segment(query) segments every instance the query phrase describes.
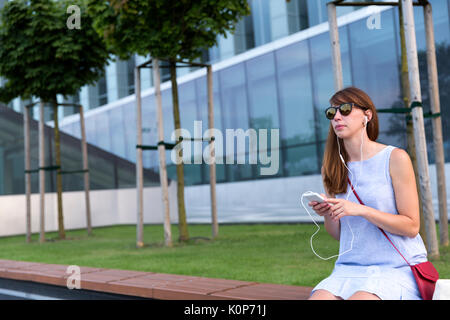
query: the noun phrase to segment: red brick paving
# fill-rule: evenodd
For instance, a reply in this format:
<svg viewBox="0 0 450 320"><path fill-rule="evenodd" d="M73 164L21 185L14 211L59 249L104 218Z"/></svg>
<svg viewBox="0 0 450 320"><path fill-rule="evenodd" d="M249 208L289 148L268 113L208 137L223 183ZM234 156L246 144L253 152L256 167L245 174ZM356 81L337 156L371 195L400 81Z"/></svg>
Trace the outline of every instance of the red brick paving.
<svg viewBox="0 0 450 320"><path fill-rule="evenodd" d="M311 287L305 287L220 279L180 275L146 272L84 267L80 267L81 273L81 289L158 299L171 300L205 300L210 299L219 300L226 299L249 300L303 300L308 297L312 289ZM0 260L0 278L31 281L61 286L66 286L70 274L66 272L68 265L62 265L6 260Z"/></svg>

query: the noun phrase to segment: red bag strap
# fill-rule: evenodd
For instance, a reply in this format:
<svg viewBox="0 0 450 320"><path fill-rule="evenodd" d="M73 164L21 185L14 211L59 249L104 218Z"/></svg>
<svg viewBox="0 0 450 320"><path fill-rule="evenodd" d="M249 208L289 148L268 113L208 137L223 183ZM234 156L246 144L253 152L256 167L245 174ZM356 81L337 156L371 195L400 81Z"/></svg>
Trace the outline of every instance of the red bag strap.
<svg viewBox="0 0 450 320"><path fill-rule="evenodd" d="M378 227L379 229L391 244L400 255L405 261L408 265L408 266L412 267L411 266L409 263L397 248L387 235L384 230ZM356 192L356 191L353 186L349 178L347 176L347 179L351 187L353 192L358 200L363 206L364 204Z"/></svg>

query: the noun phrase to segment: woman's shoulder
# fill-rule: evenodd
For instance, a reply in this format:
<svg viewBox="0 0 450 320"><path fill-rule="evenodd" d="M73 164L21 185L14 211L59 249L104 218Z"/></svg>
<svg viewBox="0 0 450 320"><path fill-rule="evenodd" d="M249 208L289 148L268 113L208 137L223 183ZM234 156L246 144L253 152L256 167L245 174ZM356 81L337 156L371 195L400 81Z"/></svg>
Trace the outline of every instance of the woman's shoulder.
<svg viewBox="0 0 450 320"><path fill-rule="evenodd" d="M394 147L391 152L389 162L389 167L391 175L392 177L392 174L401 174L401 173L406 171L407 172L413 168L411 159L407 151L399 147Z"/></svg>
<svg viewBox="0 0 450 320"><path fill-rule="evenodd" d="M411 161L410 157L407 151L399 147L393 146L392 145L391 157L390 155L391 161L398 161L402 162L407 161Z"/></svg>
<svg viewBox="0 0 450 320"><path fill-rule="evenodd" d="M389 145L378 143L378 151L385 151L383 150L389 151L389 149L391 149L390 156L391 161L393 159L399 161L404 161L410 159L409 155L406 150L403 149L399 147L393 145Z"/></svg>

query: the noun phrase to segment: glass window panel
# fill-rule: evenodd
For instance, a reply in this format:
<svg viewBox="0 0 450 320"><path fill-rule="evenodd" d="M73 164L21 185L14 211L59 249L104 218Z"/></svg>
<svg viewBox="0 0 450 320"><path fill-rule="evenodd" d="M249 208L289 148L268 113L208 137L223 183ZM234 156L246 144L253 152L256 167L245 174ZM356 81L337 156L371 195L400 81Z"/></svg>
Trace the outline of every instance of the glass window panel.
<svg viewBox="0 0 450 320"><path fill-rule="evenodd" d="M135 57L134 55L126 62L127 66L127 80L128 90L128 94L134 94L135 90L135 82L134 84L135 78L135 74L134 74L136 63Z"/></svg>
<svg viewBox="0 0 450 320"><path fill-rule="evenodd" d="M83 165L82 162L81 141L69 136L61 135L60 138L61 162L62 170L81 170ZM84 188L83 179L83 175L78 173L76 174L68 174L62 175L63 190L80 190ZM56 174L54 174L54 175L56 179Z"/></svg>
<svg viewBox="0 0 450 320"><path fill-rule="evenodd" d="M250 120L250 127L256 129L262 129L279 128L277 93L275 77L275 69L273 53L269 53L246 62L248 77L248 91L251 115Z"/></svg>
<svg viewBox="0 0 450 320"><path fill-rule="evenodd" d="M219 35L218 38L218 47L220 52L220 56L221 60L224 60L232 57L235 55L234 38L233 40L234 35L229 31L226 31L226 35Z"/></svg>
<svg viewBox="0 0 450 320"><path fill-rule="evenodd" d="M405 149L407 148L407 140L406 129L402 128L398 129L392 129L394 130L384 132L380 132L377 141L384 144L388 145L392 145ZM394 120L399 122L394 122L391 124L396 124L399 126L401 125L397 124L402 121L405 122L405 117L400 115L399 119L391 118L391 120Z"/></svg>
<svg viewBox="0 0 450 320"><path fill-rule="evenodd" d="M331 1L328 0L297 0L302 2L306 2L308 9L307 7L308 14L309 26L313 26L318 24L323 23L328 21L328 16L327 3ZM352 12L353 11L361 9L363 7L353 6L336 6L336 13L338 17ZM347 0L346 3L355 2L362 2L357 0ZM372 2L372 0L368 0L370 1L365 2Z"/></svg>
<svg viewBox="0 0 450 320"><path fill-rule="evenodd" d="M157 119L155 102L154 95L149 96L142 97L142 141L143 145L151 145L156 146L158 141L158 136ZM158 152L157 150L149 150L143 152L143 164L144 168L150 168L155 166L159 167Z"/></svg>
<svg viewBox="0 0 450 320"><path fill-rule="evenodd" d="M111 135L111 147L110 151L115 154L121 157L125 158L126 156L125 134L124 127L123 117L122 112L122 108L117 108L107 111L110 127L114 129L110 131Z"/></svg>
<svg viewBox="0 0 450 320"><path fill-rule="evenodd" d="M150 151L145 151L143 154L143 163L144 169L148 169L159 174L159 154L157 150L152 150Z"/></svg>
<svg viewBox="0 0 450 320"><path fill-rule="evenodd" d="M430 2L432 6L433 21L434 31L435 43L438 44L443 42L448 44L450 41L449 12L448 5L446 1L434 0ZM416 34L417 47L418 51L422 50L426 50L426 40L424 20L424 14L422 6L414 6L414 15ZM398 21L398 10L394 10L396 17L396 21Z"/></svg>
<svg viewBox="0 0 450 320"><path fill-rule="evenodd" d="M270 5L269 1L263 0L252 0L250 3L253 20L253 27L255 34L255 45L258 46L262 45L271 41L271 30L270 9Z"/></svg>
<svg viewBox="0 0 450 320"><path fill-rule="evenodd" d="M195 80L198 100L198 113L202 123L202 132L204 133L209 128L208 115L208 106L207 85L206 76L205 76ZM222 122L219 86L219 81L218 74L216 71L213 75L213 92L214 114L214 128L221 130L223 129ZM221 182L225 180L225 169L224 164L216 164L216 181ZM203 166L203 183L209 183L209 173L210 169L206 162ZM220 150L216 147L215 153L216 159L223 156L223 148ZM203 142L203 146L202 150L206 150L208 142Z"/></svg>
<svg viewBox="0 0 450 320"><path fill-rule="evenodd" d="M318 135L320 140L325 141L328 135L330 122L325 116L324 111L329 105L329 100L335 92L334 79L332 72L333 71L331 56L329 33L323 33L309 39L311 55L311 64L313 84L314 104L318 119L317 123L319 130ZM339 33L341 48L341 55L343 75L344 87L351 85L352 81L350 66L347 31L345 26L339 29Z"/></svg>
<svg viewBox="0 0 450 320"><path fill-rule="evenodd" d="M201 120L197 113L196 96L196 90L194 81L189 82L178 85L179 101L180 119L181 127L189 132L191 137L195 136L194 135L194 122Z"/></svg>
<svg viewBox="0 0 450 320"><path fill-rule="evenodd" d="M250 60L246 62L248 81L248 85L249 107L251 116L250 119L250 127L258 132L258 139L261 139L262 132L258 129L266 129L269 153L272 147L270 144L271 139L270 137L271 129L275 129L279 130L278 97L276 83L274 57L273 52ZM261 167L258 160L256 175L261 178ZM277 175L281 174L283 170L279 170ZM261 146L259 146L258 151L266 152L261 150ZM247 152L249 147L247 144ZM262 167L266 167L264 164Z"/></svg>
<svg viewBox="0 0 450 320"><path fill-rule="evenodd" d="M2 128L0 135L0 179L1 183L0 194L24 194L23 124L20 116L8 109L1 109L0 124ZM116 156L89 143L88 148L91 190L112 189L119 187L135 187L135 167L133 163ZM61 131L61 162L63 170L78 170L82 168L81 141ZM62 175L63 191L80 191L84 189L83 172ZM38 122L33 120L30 123L30 143L31 169L36 169L38 165ZM53 128L45 126L45 137L46 151L45 155L46 167L55 163L54 155ZM56 176L55 171L46 171L46 192L56 192ZM145 185L159 185L159 176L153 172L144 170ZM31 174L32 193L39 193L39 188L38 174ZM92 120L96 118L88 117Z"/></svg>
<svg viewBox="0 0 450 320"><path fill-rule="evenodd" d="M199 118L202 120L203 130L207 130L209 125L208 120L208 103L207 88L207 84L206 75L195 80L198 100L198 110ZM214 71L213 76L213 96L214 110L214 128L222 129L222 113L220 101L219 78L218 73Z"/></svg>
<svg viewBox="0 0 450 320"><path fill-rule="evenodd" d="M81 133L80 135L81 130L80 126L80 122L79 117L77 120L71 123L67 124L65 124L62 128L60 125L60 132L64 132L64 133L69 135L81 141ZM87 143L90 143L88 140ZM86 128L85 126L85 130L87 130Z"/></svg>
<svg viewBox="0 0 450 320"><path fill-rule="evenodd" d="M136 188L136 178L135 171L134 169L132 173L128 168L122 168L121 166L117 166L118 186L118 188ZM145 177L144 180L144 186L147 186L145 182Z"/></svg>
<svg viewBox="0 0 450 320"><path fill-rule="evenodd" d="M244 65L241 63L222 70L219 73L222 102L222 111L224 127L224 131L222 131L224 143L226 145L226 129L230 129L234 131L239 128L245 131L248 129L249 124L247 98L245 75L244 69ZM234 149L234 153L229 155L235 158L234 159L233 164L226 165L227 171L227 177L228 181L232 181L248 179L252 178L252 172L251 165L248 164L248 160L245 164L237 164L237 160L236 156L237 152L237 143L235 137ZM239 152L245 152L243 149ZM245 142L249 142L247 138Z"/></svg>
<svg viewBox="0 0 450 320"><path fill-rule="evenodd" d="M10 145L9 148L3 146L0 153L2 165L2 180L1 182L5 185L2 187L3 191L2 194L20 194L25 192L24 173L24 159L23 146L20 152L17 152L13 145ZM51 187L49 182L46 186L46 191L51 191L50 187Z"/></svg>
<svg viewBox="0 0 450 320"><path fill-rule="evenodd" d="M220 53L218 45L216 45L208 49L209 57L209 63L215 63L219 61L220 61ZM218 35L216 38L218 42Z"/></svg>
<svg viewBox="0 0 450 320"><path fill-rule="evenodd" d="M81 129L79 119L73 123L72 131L71 135L79 139L81 139ZM86 131L86 128L85 129Z"/></svg>
<svg viewBox="0 0 450 320"><path fill-rule="evenodd" d="M330 1L328 0L309 0L311 1L307 1L308 9L308 14L309 26L313 26L321 23L327 21L327 12L326 3Z"/></svg>
<svg viewBox="0 0 450 320"><path fill-rule="evenodd" d="M171 154L171 150L166 150L166 167L168 178L168 179L173 180L172 183L177 183L176 180L177 182L176 164L170 160Z"/></svg>
<svg viewBox="0 0 450 320"><path fill-rule="evenodd" d="M97 138L96 136L95 117L91 116L87 117L85 117L85 122L86 138L87 142L92 144L98 146Z"/></svg>
<svg viewBox="0 0 450 320"><path fill-rule="evenodd" d="M88 159L89 163L89 167L93 169L90 170L90 186L91 190L111 189L115 188L115 177L116 177L113 163L102 157L89 157Z"/></svg>
<svg viewBox="0 0 450 320"><path fill-rule="evenodd" d="M187 164L187 163L183 165L185 186L193 185L202 183L202 164L194 164L192 160L191 164Z"/></svg>
<svg viewBox="0 0 450 320"><path fill-rule="evenodd" d="M164 133L164 141L169 143L173 143L175 142L171 140L171 135L174 129L173 109L172 102L172 96L171 89L168 89L161 91L162 103L164 129L163 127ZM155 107L156 105L156 100L155 102Z"/></svg>
<svg viewBox="0 0 450 320"><path fill-rule="evenodd" d="M292 170L292 166L295 166L298 160L292 157L293 154L292 149L286 149L285 146L299 146L299 144L314 142L316 137L312 90L310 72L308 43L304 41L279 50L276 53L278 85L280 96L281 137L281 143L283 147L281 153L282 159L286 162L282 165L286 170L283 174L288 175L296 174L300 171ZM291 165L290 161L294 161ZM316 155L311 156L316 157Z"/></svg>
<svg viewBox="0 0 450 320"><path fill-rule="evenodd" d="M107 78L104 77L100 78L97 85L98 87L98 102L100 106L108 103L107 86L106 79Z"/></svg>
<svg viewBox="0 0 450 320"><path fill-rule="evenodd" d="M353 23L349 25L354 84L368 93L377 108L388 108L398 97L400 92L398 67L396 57L395 43L392 10L381 12L382 29L367 29L365 19Z"/></svg>
<svg viewBox="0 0 450 320"><path fill-rule="evenodd" d="M283 163L283 155L278 132L278 140L276 140L276 136L272 136L273 133L272 130L267 130L267 134L261 131L258 132L258 159L256 167L256 176L259 178L267 178L279 176L283 175L282 161ZM261 139L265 139L267 144L266 146L261 144ZM262 161L268 162L263 165ZM274 139L275 144L272 143L272 139Z"/></svg>
<svg viewBox="0 0 450 320"><path fill-rule="evenodd" d="M75 123L68 123L70 124L61 125L61 121L59 125L59 127L60 131L73 136L73 129L75 125Z"/></svg>
<svg viewBox="0 0 450 320"><path fill-rule="evenodd" d="M254 33L252 15L244 16L236 25L236 29L234 35L234 41L235 55L245 51L249 50L255 46Z"/></svg>
<svg viewBox="0 0 450 320"><path fill-rule="evenodd" d="M290 34L297 32L304 29L308 28L308 16L307 12L308 8L307 5L308 5L307 1L301 0L292 0L286 3L288 23L289 33Z"/></svg>
<svg viewBox="0 0 450 320"><path fill-rule="evenodd" d="M129 161L136 162L136 110L134 101L121 106L124 124L125 142L126 159L131 160Z"/></svg>
<svg viewBox="0 0 450 320"><path fill-rule="evenodd" d="M194 129L195 121L202 121L197 112L196 94L195 81L189 81L189 82L178 85L179 93L179 103L181 127L189 132L191 138L201 138L203 131L201 127L199 127L199 132L195 132ZM201 141L193 141L184 143L183 148L190 148L190 152L183 153L184 169L185 185L198 184L202 182L202 164L194 164L195 160L203 162L201 149L202 143ZM201 148L194 147L199 145ZM194 152L198 149L199 153Z"/></svg>
<svg viewBox="0 0 450 320"><path fill-rule="evenodd" d="M282 123L281 129L283 145L290 145L315 141L315 126L313 102L312 90L310 72L308 48L307 42L303 41L279 50L276 53L277 72L278 86L280 94L280 111Z"/></svg>
<svg viewBox="0 0 450 320"><path fill-rule="evenodd" d="M164 130L164 141L168 143L175 143L171 139L171 135L174 129L173 109L172 102L172 96L171 89L167 89L161 91L162 102ZM166 150L166 166L169 180L170 179L176 180L176 168L175 163L172 162L171 157L171 150ZM156 105L156 99L155 101L155 107Z"/></svg>
<svg viewBox="0 0 450 320"><path fill-rule="evenodd" d="M365 19L350 24L349 27L351 54L353 70L354 85L365 91L371 98L377 109L390 108L403 106L403 102L401 96L399 68L399 60L397 59L396 42L396 28L394 28L394 17L392 9L381 12L382 29L367 29ZM390 113L378 113L379 127L380 133L388 132L391 137L406 130L405 125L404 116ZM386 135L385 138L389 138L389 141L398 140Z"/></svg>
<svg viewBox="0 0 450 320"><path fill-rule="evenodd" d="M101 148L105 150L111 150L111 146L110 131L108 114L105 112L100 112L93 116L95 123L96 131L97 145Z"/></svg>
<svg viewBox="0 0 450 320"><path fill-rule="evenodd" d="M216 182L225 182L226 178L225 173L226 175L226 171L225 162L221 164L216 163ZM210 183L210 167L209 165L205 163L203 167L203 183L208 184ZM207 142L203 142L203 150L206 150L208 144ZM216 151L216 161L217 163L219 157Z"/></svg>
<svg viewBox="0 0 450 320"><path fill-rule="evenodd" d="M286 148L285 153L286 160L284 163L284 169L287 176L297 176L302 175L315 174L320 171L318 167L316 144L309 144L309 145L290 147Z"/></svg>

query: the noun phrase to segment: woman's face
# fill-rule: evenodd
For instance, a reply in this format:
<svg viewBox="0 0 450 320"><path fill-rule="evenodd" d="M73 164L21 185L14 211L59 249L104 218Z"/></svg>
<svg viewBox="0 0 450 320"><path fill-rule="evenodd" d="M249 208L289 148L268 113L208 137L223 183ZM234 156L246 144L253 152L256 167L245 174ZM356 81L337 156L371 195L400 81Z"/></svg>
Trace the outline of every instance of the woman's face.
<svg viewBox="0 0 450 320"><path fill-rule="evenodd" d="M364 115L366 115L363 110L354 105L353 104L352 110L349 115L345 116L342 115L339 109L337 109L334 118L330 120L333 127L335 133L338 137L343 139L348 138L358 133L360 134L362 132L360 131L364 126ZM335 104L333 107L337 107ZM368 115L368 121L370 118Z"/></svg>

